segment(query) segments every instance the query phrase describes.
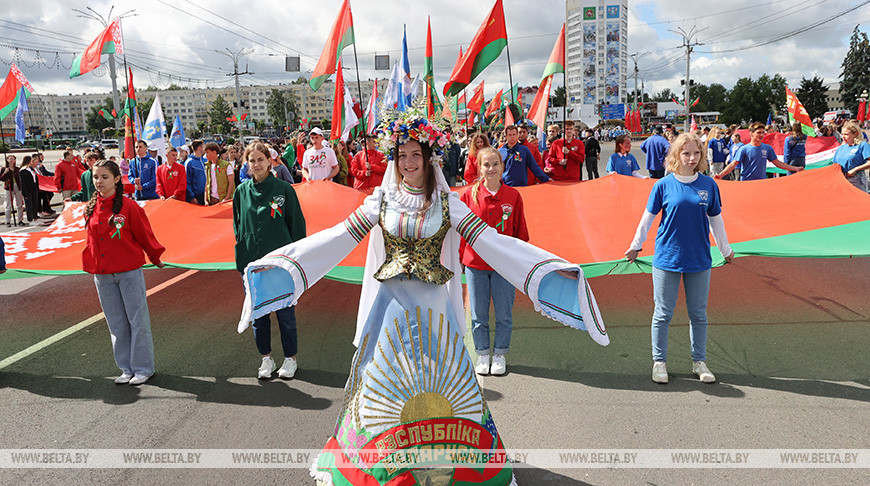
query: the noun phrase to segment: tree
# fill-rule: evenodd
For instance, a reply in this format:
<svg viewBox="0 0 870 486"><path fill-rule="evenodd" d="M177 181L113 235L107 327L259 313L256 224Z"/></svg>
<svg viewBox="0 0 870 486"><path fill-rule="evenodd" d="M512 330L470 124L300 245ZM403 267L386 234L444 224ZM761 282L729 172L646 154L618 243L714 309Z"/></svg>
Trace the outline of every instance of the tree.
<svg viewBox="0 0 870 486"><path fill-rule="evenodd" d="M288 126L288 121L284 114L296 113L297 109L294 97L292 93L287 92L277 89L272 89L270 95L267 99L267 111L269 116L273 121L274 126L281 129L283 132L283 127Z"/></svg>
<svg viewBox="0 0 870 486"><path fill-rule="evenodd" d="M820 117L828 110L827 99L827 87L824 83L824 79L816 76L811 79L801 78L800 86L795 92L795 94L804 106L809 115L812 119Z"/></svg>
<svg viewBox="0 0 870 486"><path fill-rule="evenodd" d="M725 124L738 124L756 121L765 122L769 114L784 113L785 98L784 94L786 81L780 74L776 74L772 77L764 75L753 81L752 78L740 78L728 94L727 101L720 110L722 114L721 122Z"/></svg>
<svg viewBox="0 0 870 486"><path fill-rule="evenodd" d="M291 83L292 84L308 84L308 80L303 76L299 76L296 80Z"/></svg>
<svg viewBox="0 0 870 486"><path fill-rule="evenodd" d="M225 134L229 132L233 125L227 118L232 116L233 114L229 104L221 95L218 95L212 104L212 106L208 113L211 129L216 132Z"/></svg>
<svg viewBox="0 0 870 486"><path fill-rule="evenodd" d="M649 101L656 102L670 102L677 98L677 95L672 92L669 88L665 88L664 90L660 92L655 94L649 98Z"/></svg>
<svg viewBox="0 0 870 486"><path fill-rule="evenodd" d="M709 86L702 84L697 84L692 87L690 94L691 98L690 102L699 99L698 105L692 107L692 112L699 112L722 111L726 100L727 90L722 84L714 83Z"/></svg>
<svg viewBox="0 0 870 486"><path fill-rule="evenodd" d="M840 96L844 103L845 107L853 113L857 112L858 98L864 90L870 90L870 42L866 33L860 31L856 25L850 39L850 47L842 64Z"/></svg>
<svg viewBox="0 0 870 486"><path fill-rule="evenodd" d="M566 106L566 92L564 86L560 86L555 89L551 98L553 107L561 107Z"/></svg>
<svg viewBox="0 0 870 486"><path fill-rule="evenodd" d="M107 113L111 113L113 104L112 98L108 97L100 106L92 107L86 116L86 127L89 132L96 134L101 134L103 129L114 126L113 122L107 120L103 116L99 114L99 110L103 110Z"/></svg>

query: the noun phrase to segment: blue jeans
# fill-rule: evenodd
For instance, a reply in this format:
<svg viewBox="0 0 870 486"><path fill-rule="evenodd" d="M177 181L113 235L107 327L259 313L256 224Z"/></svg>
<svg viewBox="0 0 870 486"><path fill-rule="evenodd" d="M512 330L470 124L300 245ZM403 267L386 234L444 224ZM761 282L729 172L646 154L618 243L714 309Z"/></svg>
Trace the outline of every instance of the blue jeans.
<svg viewBox="0 0 870 486"><path fill-rule="evenodd" d="M706 310L709 292L711 269L693 273L672 272L653 267L652 275L653 279L655 310L653 315L651 335L652 339L652 353L654 361L667 361L668 333L668 328L672 318L678 295L680 281L682 278L686 295L687 309L690 321L690 338L693 361L706 361L707 321Z"/></svg>
<svg viewBox="0 0 870 486"><path fill-rule="evenodd" d="M146 296L146 288L142 268L130 271L112 274L95 274L94 279L99 298L110 332L114 357L117 365L125 374L150 376L154 374L154 355L149 313Z"/></svg>
<svg viewBox="0 0 870 486"><path fill-rule="evenodd" d="M496 325L493 354L505 355L509 349L512 327L512 311L515 295L515 289L511 284L495 271L477 270L466 266L465 273L469 296L472 325L472 336L477 354L488 354L490 349L489 306L491 299L494 306Z"/></svg>
<svg viewBox="0 0 870 486"><path fill-rule="evenodd" d="M275 311L278 323L283 351L285 357L294 357L297 353L297 334L295 312L295 307L291 306L286 308ZM254 320L253 328L256 345L261 355L267 355L271 354L271 326L270 313Z"/></svg>

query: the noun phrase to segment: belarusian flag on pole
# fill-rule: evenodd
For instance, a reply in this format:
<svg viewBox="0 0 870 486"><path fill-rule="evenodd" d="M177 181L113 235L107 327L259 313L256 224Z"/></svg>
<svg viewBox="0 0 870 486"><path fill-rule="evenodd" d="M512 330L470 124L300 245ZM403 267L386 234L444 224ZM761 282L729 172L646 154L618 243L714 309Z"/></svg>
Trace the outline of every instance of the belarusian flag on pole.
<svg viewBox="0 0 870 486"><path fill-rule="evenodd" d="M27 99L33 94L34 90L18 67L13 62L4 82L0 88L0 120L4 119L11 113L17 109L19 101L18 100L23 85Z"/></svg>
<svg viewBox="0 0 870 486"><path fill-rule="evenodd" d="M330 141L345 140L351 129L357 125L359 121L353 109L353 100L348 91L343 80L342 65L341 60L339 59L336 76L331 128Z"/></svg>
<svg viewBox="0 0 870 486"><path fill-rule="evenodd" d="M101 54L113 53L122 54L124 51L122 37L120 16L110 23L86 49L83 53L76 57L72 65L69 77L73 78L91 71L100 65Z"/></svg>
<svg viewBox="0 0 870 486"><path fill-rule="evenodd" d="M503 90L500 90L493 98L489 104L485 112L485 117L487 117L494 113L497 113L503 106L503 99L502 101Z"/></svg>
<svg viewBox="0 0 870 486"><path fill-rule="evenodd" d="M786 86L787 108L790 122L799 121L802 125L802 132L808 136L815 137L815 132L812 126L812 121L804 107L794 93Z"/></svg>
<svg viewBox="0 0 870 486"><path fill-rule="evenodd" d="M484 81L482 81L474 91L471 99L467 103L467 110L471 112L478 113L480 112L483 106L484 102Z"/></svg>
<svg viewBox="0 0 870 486"><path fill-rule="evenodd" d="M436 113L440 112L443 109L434 84L434 67L432 41L431 26L431 21L427 19L427 37L424 61L424 81L427 85L427 118L431 119L435 118Z"/></svg>
<svg viewBox="0 0 870 486"><path fill-rule="evenodd" d="M497 58L507 45L507 38L502 0L496 0L495 4L473 39L465 55L444 87L443 94L448 96L457 94L469 84L491 63Z"/></svg>
<svg viewBox="0 0 870 486"><path fill-rule="evenodd" d="M124 153L124 157L132 160L135 156L135 152L134 148L136 140L135 132L136 102L135 92L133 84L132 68L128 68L128 83L127 98L123 112L125 119Z"/></svg>
<svg viewBox="0 0 870 486"><path fill-rule="evenodd" d="M551 86L553 75L551 74L543 80L531 105L528 116L537 127L544 128L546 127L546 118L548 110Z"/></svg>
<svg viewBox="0 0 870 486"><path fill-rule="evenodd" d="M344 0L341 7L338 15L333 25L321 55L309 81L309 84L313 90L317 91L330 75L336 72L336 68L343 48L354 43L353 21L351 11L348 0Z"/></svg>
<svg viewBox="0 0 870 486"><path fill-rule="evenodd" d="M565 24L563 24L542 76L541 81L542 83L547 77L557 73L565 73Z"/></svg>

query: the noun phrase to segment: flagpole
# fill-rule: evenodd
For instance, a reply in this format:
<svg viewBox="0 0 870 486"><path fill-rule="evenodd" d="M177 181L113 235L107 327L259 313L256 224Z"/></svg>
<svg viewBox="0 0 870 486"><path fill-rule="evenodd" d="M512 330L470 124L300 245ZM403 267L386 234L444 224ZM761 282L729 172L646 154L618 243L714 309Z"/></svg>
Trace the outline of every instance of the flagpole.
<svg viewBox="0 0 870 486"><path fill-rule="evenodd" d="M466 112L465 116L466 126L466 137L468 136L468 132L470 128L470 126L468 120L468 111L469 113L468 103L469 101L467 95L467 91L464 87L463 90L463 97L465 98L466 104ZM458 102L457 104L457 112L458 110Z"/></svg>
<svg viewBox="0 0 870 486"><path fill-rule="evenodd" d="M509 74L509 83L511 94L512 104L516 105L516 100L514 96L513 87L511 66L509 50L509 43L506 37L506 44L507 58ZM510 109L510 107L507 108Z"/></svg>
<svg viewBox="0 0 870 486"><path fill-rule="evenodd" d="M13 226L18 226L16 215L15 201L14 184L15 184L14 173L10 183L11 192L9 190L9 199L11 204L11 208L12 216ZM4 133L2 122L2 118L0 118L0 144L3 148L3 158L4 168L8 163L7 159L9 155L7 152L7 145L4 139ZM19 187L20 190L20 184Z"/></svg>
<svg viewBox="0 0 870 486"><path fill-rule="evenodd" d="M563 67L563 86L565 97L563 104L563 131L567 120L567 103L568 99L567 86L567 36L568 10L568 3L566 0L565 7L565 22L563 29L565 30L564 43L562 47L565 54L564 58L562 60L565 65ZM545 124L546 122L546 116L545 118ZM549 103L547 103L548 107ZM581 177L582 179L582 172Z"/></svg>
<svg viewBox="0 0 870 486"><path fill-rule="evenodd" d="M360 104L362 100L361 87L361 83L359 71L359 67L355 40L353 44L353 49L355 62L355 66L357 77L357 81L358 93ZM364 135L363 144L363 150L365 154L367 167L370 171L370 165L368 152L367 143L365 136ZM368 134L366 128L365 132L366 136ZM350 163L348 160L348 166ZM367 123L367 119L365 122Z"/></svg>

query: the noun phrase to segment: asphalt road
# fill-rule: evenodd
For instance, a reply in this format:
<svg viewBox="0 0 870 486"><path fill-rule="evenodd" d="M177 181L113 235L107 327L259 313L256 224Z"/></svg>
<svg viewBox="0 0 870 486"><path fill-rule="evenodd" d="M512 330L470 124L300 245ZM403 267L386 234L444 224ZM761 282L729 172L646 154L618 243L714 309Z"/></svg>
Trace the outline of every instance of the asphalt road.
<svg viewBox="0 0 870 486"><path fill-rule="evenodd" d="M744 257L713 271L709 315L708 363L720 382L705 386L691 375L685 305L680 299L670 338L670 385L652 384L649 333L652 289L650 275L606 276L590 280L613 341L607 348L596 345L584 333L561 326L534 312L525 296L518 296L507 376L482 378L485 394L507 449L870 449L870 369L866 351L870 345L870 301L866 298L870 259L817 260ZM334 428L353 351L352 340L359 287L326 280L314 285L298 306L300 369L293 381L255 379L259 359L250 330L240 335L235 331L243 290L237 272L195 272L149 297L158 373L143 387L117 386L110 380L119 373L112 360L109 335L103 320L0 369L0 449L320 449ZM100 312L91 276L79 275L0 281L0 361ZM866 469L516 469L519 485L810 484L868 484ZM306 469L127 469L0 469L0 484L179 484L311 484ZM182 269L146 270L148 288L185 273ZM274 348L281 348L275 331Z"/></svg>

